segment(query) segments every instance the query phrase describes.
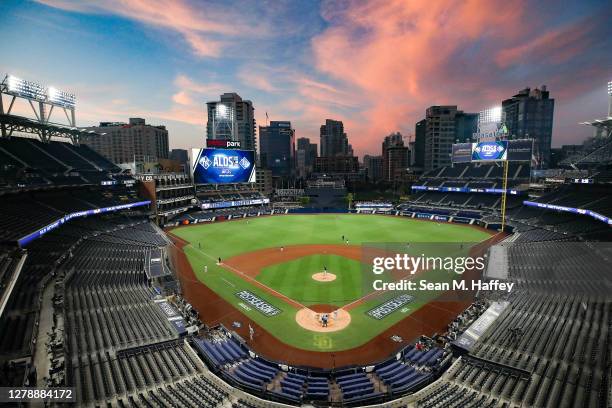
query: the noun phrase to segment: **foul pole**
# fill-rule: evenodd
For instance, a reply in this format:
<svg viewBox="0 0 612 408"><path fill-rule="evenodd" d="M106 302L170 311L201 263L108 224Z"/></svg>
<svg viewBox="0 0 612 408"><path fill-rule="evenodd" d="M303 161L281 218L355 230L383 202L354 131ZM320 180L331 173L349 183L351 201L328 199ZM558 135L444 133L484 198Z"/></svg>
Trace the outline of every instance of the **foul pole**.
<svg viewBox="0 0 612 408"><path fill-rule="evenodd" d="M508 167L508 161L504 159L503 164L503 179L501 209L501 218L502 216L501 225L501 232L504 232L505 228L505 219L506 207L507 191Z"/></svg>

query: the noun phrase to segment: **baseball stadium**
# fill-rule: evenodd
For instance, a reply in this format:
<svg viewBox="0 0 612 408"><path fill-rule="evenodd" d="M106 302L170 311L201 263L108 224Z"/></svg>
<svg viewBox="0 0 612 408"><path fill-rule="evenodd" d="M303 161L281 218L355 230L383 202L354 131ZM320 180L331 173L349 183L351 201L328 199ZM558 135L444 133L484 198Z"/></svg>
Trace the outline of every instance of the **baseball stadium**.
<svg viewBox="0 0 612 408"><path fill-rule="evenodd" d="M612 84L608 84L608 117L582 123L596 133L582 143L551 151L551 139L535 134L547 126L552 133L553 104L548 88L525 89L489 111L469 114L449 105L430 106L415 127L415 142L395 132L382 139L382 156L355 156L342 121L327 119L320 127L320 149L304 137L296 141L291 121L272 121L256 129L253 102L231 91L204 105L206 136L188 149L169 149L168 128L137 117L82 127L76 124L76 95L18 73L0 76L0 405L8 407L165 408L288 408L359 407L382 408L608 408L612 406ZM97 98L109 98L109 106L91 111L86 120L130 107L111 85L83 95L85 106L98 106ZM181 74L175 84L192 86L199 99L218 85L197 85ZM519 118L549 115L528 131L517 130ZM188 43L202 46L201 39L190 30L191 14L182 12ZM192 95L182 91L171 96L190 119L196 114L183 110ZM25 75L42 68L28 64ZM162 13L157 9L146 18L157 19ZM74 14L90 9L78 3Z"/></svg>
<svg viewBox="0 0 612 408"><path fill-rule="evenodd" d="M482 242L492 239L492 233L475 227L436 223L379 215L339 214L289 215L257 218L205 225L181 226L169 232L180 252L181 284L187 299L200 310L209 310L206 293L212 290L220 302L227 303L211 321L231 327L236 310L248 317L249 323L236 331L249 338L248 326L259 328L252 344L259 352L296 364L321 366L331 368L335 362L344 365L359 362L363 364L386 357L394 352L393 344L383 345L392 333L413 336L423 330L431 334L448 324L465 305L443 302L438 306L426 300L412 299L407 309L378 320L368 316L367 312L391 299L366 290L361 280L366 259L362 252L363 244L371 242L418 242L425 237L432 242ZM274 307L274 314L263 313L240 297L239 293L248 293ZM317 314L332 313L337 310L338 315L327 328L314 319ZM354 358L358 346L360 358Z"/></svg>

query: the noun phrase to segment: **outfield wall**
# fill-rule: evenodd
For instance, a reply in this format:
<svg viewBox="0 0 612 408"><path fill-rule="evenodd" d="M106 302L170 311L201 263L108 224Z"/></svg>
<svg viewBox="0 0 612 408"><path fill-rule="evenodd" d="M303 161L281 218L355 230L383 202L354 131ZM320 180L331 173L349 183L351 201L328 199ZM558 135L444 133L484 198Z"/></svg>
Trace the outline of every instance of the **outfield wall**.
<svg viewBox="0 0 612 408"><path fill-rule="evenodd" d="M377 215L400 216L418 219L425 221L444 222L469 225L473 225L490 230L497 231L501 230L501 223L493 223L474 218L460 216L446 215L431 212L407 211L399 211L395 210L391 212L387 211L371 210L373 211L363 210L331 209L302 208L298 209L279 210L265 211L257 211L253 210L221 217L217 217L213 216L191 220L187 223L182 223L178 221L164 225L166 228L179 227L177 226L205 223L224 221L228 221L236 219L241 219L249 217L292 214L345 214L350 213L368 215L366 214ZM507 224L504 229L509 233L513 233L513 227Z"/></svg>

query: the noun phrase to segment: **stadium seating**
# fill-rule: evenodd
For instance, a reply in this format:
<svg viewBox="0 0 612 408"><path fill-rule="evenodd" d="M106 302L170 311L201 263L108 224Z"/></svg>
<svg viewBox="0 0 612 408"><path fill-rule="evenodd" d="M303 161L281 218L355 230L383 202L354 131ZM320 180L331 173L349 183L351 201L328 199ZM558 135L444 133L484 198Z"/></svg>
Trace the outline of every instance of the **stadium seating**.
<svg viewBox="0 0 612 408"><path fill-rule="evenodd" d="M607 390L605 378L609 366L606 355L610 347L610 332L612 305L609 301L610 277L601 273L607 267L610 251L606 244L598 245L583 243L528 243L505 243L509 259L508 279L517 282L520 289L507 298L511 304L478 341L470 353L457 360L444 376L425 391L416 393L417 407L459 406L530 406L537 407L604 406Z"/></svg>
<svg viewBox="0 0 612 408"><path fill-rule="evenodd" d="M117 186L111 189L104 189L97 187L74 188L37 192L24 192L16 194L8 193L0 197L0 242L11 242L52 223L70 213L78 212L91 209L108 207L140 201L133 188L122 186ZM68 193L71 199L65 198Z"/></svg>
<svg viewBox="0 0 612 408"><path fill-rule="evenodd" d="M457 163L453 166L448 166L433 170L423 175L415 185L429 187L472 188L482 189L489 188L502 188L502 183L503 174L502 167L496 164ZM413 191L410 202L414 204L425 205L431 208L456 208L480 210L486 210L498 208L501 199L500 194L448 192L422 191ZM508 174L508 188L513 188L529 182L530 168L528 164L510 163ZM514 207L520 205L520 200L512 196L509 200L509 206Z"/></svg>
<svg viewBox="0 0 612 408"><path fill-rule="evenodd" d="M43 143L36 139L19 137L0 138L0 189L6 189L23 188L39 186L62 186L66 185L99 184L103 181L121 181L112 175L120 173L121 169L85 145L74 145L69 143L54 141Z"/></svg>
<svg viewBox="0 0 612 408"><path fill-rule="evenodd" d="M8 247L4 247L0 246L0 299L4 296L6 290L14 276L21 260L25 254L21 251Z"/></svg>

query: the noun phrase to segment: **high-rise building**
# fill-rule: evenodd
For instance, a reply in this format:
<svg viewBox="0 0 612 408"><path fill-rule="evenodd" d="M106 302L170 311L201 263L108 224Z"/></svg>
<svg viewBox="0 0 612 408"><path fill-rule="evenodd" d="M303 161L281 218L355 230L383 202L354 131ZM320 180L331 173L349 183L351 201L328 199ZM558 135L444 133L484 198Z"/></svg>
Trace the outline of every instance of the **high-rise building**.
<svg viewBox="0 0 612 408"><path fill-rule="evenodd" d="M383 176L384 181L393 181L399 173L404 172L409 166L409 148L404 143L403 136L398 132L386 136L382 144Z"/></svg>
<svg viewBox="0 0 612 408"><path fill-rule="evenodd" d="M129 123L121 122L100 122L99 126L87 127L96 134L82 138L81 143L87 145L116 164L131 163L154 163L161 159L168 159L169 153L168 132L165 126L154 126L146 124L145 119L139 118L130 118Z"/></svg>
<svg viewBox="0 0 612 408"><path fill-rule="evenodd" d="M181 167L182 165L183 171L183 173L189 173L190 169L189 162L189 158L187 150L183 149L172 149L170 152L169 158L174 161L178 162Z"/></svg>
<svg viewBox="0 0 612 408"><path fill-rule="evenodd" d="M256 122L254 116L254 108L252 102L248 100L243 100L237 93L224 93L218 101L207 102L207 112L208 118L206 139L239 141L241 149L248 150L256 150L257 146L256 137Z"/></svg>
<svg viewBox="0 0 612 408"><path fill-rule="evenodd" d="M457 109L457 105L449 105L445 106L431 106L426 110L425 129L424 158L424 168L426 171L452 164L451 163L452 144L456 143L469 141L473 133L476 133L478 122L478 114L472 113L465 113Z"/></svg>
<svg viewBox="0 0 612 408"><path fill-rule="evenodd" d="M278 177L289 178L294 176L296 162L295 158L296 154L295 149L295 130L291 128L291 121L271 121L269 126L259 126L260 152L260 160L261 166L271 170L273 176Z"/></svg>
<svg viewBox="0 0 612 408"><path fill-rule="evenodd" d="M188 162L189 159L187 150L183 149L181 149L175 148L177 149L172 149L170 152L169 158L173 160L175 160L179 162L184 163Z"/></svg>
<svg viewBox="0 0 612 408"><path fill-rule="evenodd" d="M423 168L425 159L425 149L426 129L427 121L428 120L424 119L416 123L415 128L415 139L413 156L413 166Z"/></svg>
<svg viewBox="0 0 612 408"><path fill-rule="evenodd" d="M456 116L456 138L455 142L460 143L471 142L473 135L478 131L478 124L479 114L475 113L467 113L459 111Z"/></svg>
<svg viewBox="0 0 612 408"><path fill-rule="evenodd" d="M357 157L353 157L353 150L351 145L349 144L347 135L344 131L343 122L330 119L326 119L325 124L320 127L320 138L321 152L320 157L315 158L315 167L314 172L321 174L331 174L335 176L341 177L347 180L359 178L359 163Z"/></svg>
<svg viewBox="0 0 612 408"><path fill-rule="evenodd" d="M379 156L365 155L364 158L364 168L366 169L368 180L371 182L377 182L383 179L383 156Z"/></svg>
<svg viewBox="0 0 612 408"><path fill-rule="evenodd" d="M316 158L318 156L317 151L317 144L310 143L310 139L306 138L298 138L297 141L296 163L297 173L298 177L303 178L307 178L313 171Z"/></svg>
<svg viewBox="0 0 612 408"><path fill-rule="evenodd" d="M534 155L537 163L536 167L540 169L544 169L548 167L550 161L554 107L554 99L550 98L549 92L545 85L540 89L535 89L525 88L511 98L507 99L502 102L502 108L509 139L534 139Z"/></svg>
<svg viewBox="0 0 612 408"><path fill-rule="evenodd" d="M426 111L426 135L425 144L424 167L426 171L436 168L448 165L451 163L452 144L455 143L455 117L457 113L457 105L452 106L431 106Z"/></svg>
<svg viewBox="0 0 612 408"><path fill-rule="evenodd" d="M343 122L330 119L326 119L325 124L320 127L320 143L321 149L320 156L323 157L346 156L352 156L352 149L348 142L348 137L344 131Z"/></svg>
<svg viewBox="0 0 612 408"><path fill-rule="evenodd" d="M359 173L359 165L357 157L349 156L335 156L331 157L317 157L315 160L315 171L316 173L332 175L339 175L348 178Z"/></svg>
<svg viewBox="0 0 612 408"><path fill-rule="evenodd" d="M268 169L256 168L256 180L254 184L255 189L266 196L270 196L273 191L273 182L272 171Z"/></svg>

